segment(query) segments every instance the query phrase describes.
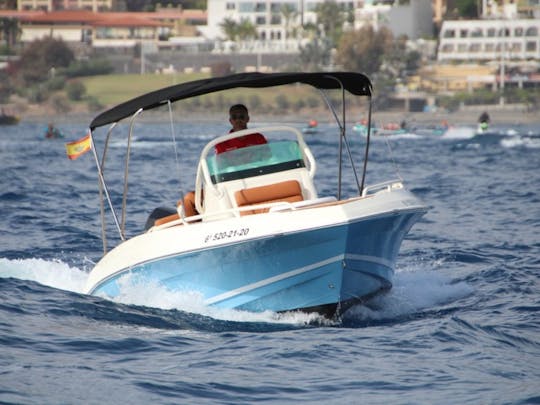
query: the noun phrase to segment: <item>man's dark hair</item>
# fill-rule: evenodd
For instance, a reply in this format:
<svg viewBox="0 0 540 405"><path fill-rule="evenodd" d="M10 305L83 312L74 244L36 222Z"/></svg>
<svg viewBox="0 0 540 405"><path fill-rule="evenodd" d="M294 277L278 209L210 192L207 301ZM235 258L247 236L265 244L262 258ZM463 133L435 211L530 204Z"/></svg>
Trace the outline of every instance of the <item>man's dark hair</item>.
<svg viewBox="0 0 540 405"><path fill-rule="evenodd" d="M247 107L243 104L236 104L232 106L231 106L229 110L229 114L233 112L233 111L237 111L240 110L244 112L248 113L248 111Z"/></svg>

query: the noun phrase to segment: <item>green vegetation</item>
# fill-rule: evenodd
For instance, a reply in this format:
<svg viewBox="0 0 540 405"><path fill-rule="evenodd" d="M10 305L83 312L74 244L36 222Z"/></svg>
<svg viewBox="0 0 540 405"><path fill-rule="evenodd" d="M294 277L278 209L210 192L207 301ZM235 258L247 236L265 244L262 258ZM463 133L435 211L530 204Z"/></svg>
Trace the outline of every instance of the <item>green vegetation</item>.
<svg viewBox="0 0 540 405"><path fill-rule="evenodd" d="M84 85L80 81L76 80L71 80L65 87L66 92L69 99L73 101L81 101L86 93L86 89Z"/></svg>
<svg viewBox="0 0 540 405"><path fill-rule="evenodd" d="M332 44L338 44L343 32L343 26L345 22L345 17L340 7L335 0L328 0L318 4L317 3L316 10L318 25L321 27L323 36L330 38Z"/></svg>
<svg viewBox="0 0 540 405"><path fill-rule="evenodd" d="M74 54L64 41L50 37L46 37L34 41L23 51L19 60L16 64L15 69L14 76L17 83L22 86L31 86L42 82L55 75L57 69L68 67L75 59Z"/></svg>
<svg viewBox="0 0 540 405"><path fill-rule="evenodd" d="M2 17L0 20L0 35L6 43L0 47L0 55L9 55L13 54L13 49L16 43L16 40L20 32L19 25L17 19L10 17Z"/></svg>
<svg viewBox="0 0 540 405"><path fill-rule="evenodd" d="M196 9L207 10L207 0L167 0L165 3L161 0L130 0L125 2L126 9L129 11L154 11L158 6L173 7L181 7L185 9Z"/></svg>
<svg viewBox="0 0 540 405"><path fill-rule="evenodd" d="M449 0L447 3L447 17L453 19L462 18L473 19L478 18L479 14L479 4L474 0Z"/></svg>
<svg viewBox="0 0 540 405"><path fill-rule="evenodd" d="M93 76L81 78L80 80L86 88L86 94L94 98L102 105L112 105L120 103L154 90L188 81L200 79L209 77L209 75L198 73L192 74L182 74L168 75L146 74L142 75L136 74L117 74Z"/></svg>
<svg viewBox="0 0 540 405"><path fill-rule="evenodd" d="M230 18L225 18L220 25L221 28L226 37L231 41L244 40L252 39L257 37L257 31L255 26L247 19L243 19L238 23Z"/></svg>
<svg viewBox="0 0 540 405"><path fill-rule="evenodd" d="M322 102L316 91L306 86L291 85L289 90L282 90L278 92L274 89L233 89L206 95L196 99L187 100L177 103L178 108L188 111L203 110L221 112L227 109L233 103L244 103L249 105L250 111L261 113L282 113L291 109L298 111L303 108L318 108ZM135 75L114 74L101 76L86 77L78 79L86 89L87 100L92 100L94 110L96 105L107 106L112 106L154 90L189 81L211 77L210 75L194 74L159 75L155 74Z"/></svg>
<svg viewBox="0 0 540 405"><path fill-rule="evenodd" d="M90 76L97 75L108 74L113 72L113 68L107 60L102 58L87 60L78 61L74 61L64 68L59 70L59 74L68 77L73 77Z"/></svg>

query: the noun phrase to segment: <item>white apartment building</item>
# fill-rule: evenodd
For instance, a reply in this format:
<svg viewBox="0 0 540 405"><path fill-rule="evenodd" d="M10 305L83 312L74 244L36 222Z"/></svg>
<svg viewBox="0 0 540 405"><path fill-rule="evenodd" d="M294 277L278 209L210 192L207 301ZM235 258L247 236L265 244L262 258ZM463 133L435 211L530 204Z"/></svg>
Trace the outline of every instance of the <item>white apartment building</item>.
<svg viewBox="0 0 540 405"><path fill-rule="evenodd" d="M111 10L115 4L115 0L17 0L17 7L18 11L31 10L56 11L61 10L88 10L96 12L106 10Z"/></svg>
<svg viewBox="0 0 540 405"><path fill-rule="evenodd" d="M296 51L298 46L298 38L294 37L292 28L309 23L316 23L316 15L315 10L317 6L325 1L323 0L207 0L208 15L207 26L198 27L205 37L212 40L225 39L221 25L225 19L230 19L238 23L244 20L250 21L256 28L258 35L258 41L253 41L252 46L277 46L285 50ZM347 0L335 0L341 7L343 11L355 10L357 1ZM287 18L283 12L284 5L293 11Z"/></svg>
<svg viewBox="0 0 540 405"><path fill-rule="evenodd" d="M421 38L432 38L434 29L433 19L434 15L432 4L432 0L409 0L407 4L397 4L366 0L363 6L356 9L355 14L354 28L357 29L367 24L372 26L377 29L384 26L391 30L395 38L404 35L411 40L417 40Z"/></svg>
<svg viewBox="0 0 540 405"><path fill-rule="evenodd" d="M440 31L438 53L437 58L439 62L461 61L476 62L498 61L502 60L511 61L521 61L534 60L540 63L540 19L492 19L488 20L461 20L444 22Z"/></svg>

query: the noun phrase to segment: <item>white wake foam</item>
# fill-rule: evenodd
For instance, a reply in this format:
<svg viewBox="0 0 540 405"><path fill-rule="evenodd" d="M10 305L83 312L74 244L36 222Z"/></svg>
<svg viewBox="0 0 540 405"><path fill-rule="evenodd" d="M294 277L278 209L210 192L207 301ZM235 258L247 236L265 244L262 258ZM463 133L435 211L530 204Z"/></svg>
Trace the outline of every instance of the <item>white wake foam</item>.
<svg viewBox="0 0 540 405"><path fill-rule="evenodd" d="M158 284L145 283L143 287L135 277L126 276L122 278L119 296L113 301L124 304L144 306L168 310L173 309L194 313L220 320L243 322L263 322L296 325L319 324L329 324L327 320L318 314L288 313L280 314L270 311L256 313L231 309L222 309L206 305L201 295L195 292L173 292ZM11 260L0 257L0 278L6 278L11 277L26 280L31 280L50 287L78 293L83 293L89 273L56 260L30 259Z"/></svg>
<svg viewBox="0 0 540 405"><path fill-rule="evenodd" d="M31 280L47 286L63 290L81 293L84 289L85 284L88 276L87 272L81 270L70 266L60 261L54 260L50 261L37 258L11 260L0 257L0 277L5 278L11 277L23 280Z"/></svg>
<svg viewBox="0 0 540 405"><path fill-rule="evenodd" d="M365 305L359 305L352 308L346 313L346 317L362 320L381 320L398 318L437 306L447 304L468 296L473 292L473 288L465 282L454 283L450 277L432 268L424 269L405 269L396 272L392 289L386 294L375 298Z"/></svg>
<svg viewBox="0 0 540 405"><path fill-rule="evenodd" d="M450 127L441 137L441 139L450 139L448 140L457 139L468 139L473 138L476 134L476 129L471 127L464 127L458 126L456 127Z"/></svg>
<svg viewBox="0 0 540 405"><path fill-rule="evenodd" d="M540 137L515 136L507 138L501 140L501 146L509 149L519 147L523 147L532 149L536 149L540 148Z"/></svg>
<svg viewBox="0 0 540 405"><path fill-rule="evenodd" d="M363 320L376 320L391 319L410 314L439 305L449 303L471 294L473 288L463 282L453 283L451 278L428 266L431 268L416 269L406 269L396 272L393 289L387 294L371 300L369 306L359 305L350 309L345 316ZM140 281L128 275L122 278L119 296L113 301L124 304L144 306L168 310L175 309L210 317L215 319L242 322L261 322L297 325L310 324L330 324L326 319L316 314L292 313L279 314L269 311L258 313L229 309L222 309L204 304L203 296L195 292L174 292L156 283L145 283L141 285ZM31 280L47 286L63 290L83 293L88 273L57 260L30 259L10 260L0 257L0 277L10 277L26 280Z"/></svg>

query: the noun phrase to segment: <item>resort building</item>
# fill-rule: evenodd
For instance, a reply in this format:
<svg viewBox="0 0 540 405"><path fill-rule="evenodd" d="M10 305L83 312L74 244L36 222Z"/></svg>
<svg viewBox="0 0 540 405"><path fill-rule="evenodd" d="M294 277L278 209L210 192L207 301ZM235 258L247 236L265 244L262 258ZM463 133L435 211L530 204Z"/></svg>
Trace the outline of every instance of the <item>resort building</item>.
<svg viewBox="0 0 540 405"><path fill-rule="evenodd" d="M294 52L298 52L299 34L298 27L317 23L316 7L326 0L261 0L257 1L249 0L207 0L208 20L207 26L199 27L204 37L214 40L227 40L221 25L227 20L237 22L248 21L253 24L257 32L257 39L250 42L249 47L255 51L274 50ZM346 0L335 0L344 13L354 14L354 10L357 6L356 1Z"/></svg>
<svg viewBox="0 0 540 405"><path fill-rule="evenodd" d="M440 62L460 62L522 61L533 60L540 61L540 19L487 19L485 20L467 20L445 21L441 28L437 59Z"/></svg>
<svg viewBox="0 0 540 405"><path fill-rule="evenodd" d="M17 7L19 11L28 10L56 11L63 10L88 10L96 12L98 11L113 10L115 7L116 0L17 0Z"/></svg>
<svg viewBox="0 0 540 405"><path fill-rule="evenodd" d="M517 3L511 0L496 2L492 0L482 0L482 19L474 20L447 20L443 22L440 30L437 57L437 65L426 67L419 76L418 84L423 88L441 92L469 91L481 88L489 88L496 92L506 87L528 87L540 85L540 76L537 72L540 66L540 8L538 0L524 0Z"/></svg>
<svg viewBox="0 0 540 405"><path fill-rule="evenodd" d="M153 12L96 12L80 10L66 10L53 12L29 12L19 15L22 42L29 42L47 36L60 38L69 43L79 42L98 47L129 48L142 41L158 43L178 34L194 30L187 30L187 27L193 27L197 23L204 23L207 14L201 10L168 10Z"/></svg>
<svg viewBox="0 0 540 405"><path fill-rule="evenodd" d="M376 29L383 26L388 27L395 37L405 36L412 41L422 38L432 38L434 31L434 12L432 6L432 0L411 0L404 4L396 3L387 3L370 0L364 3L363 6L355 9L354 29L358 29L367 24L371 25Z"/></svg>

